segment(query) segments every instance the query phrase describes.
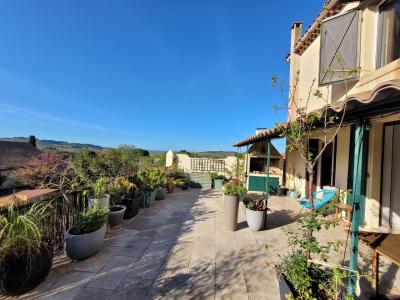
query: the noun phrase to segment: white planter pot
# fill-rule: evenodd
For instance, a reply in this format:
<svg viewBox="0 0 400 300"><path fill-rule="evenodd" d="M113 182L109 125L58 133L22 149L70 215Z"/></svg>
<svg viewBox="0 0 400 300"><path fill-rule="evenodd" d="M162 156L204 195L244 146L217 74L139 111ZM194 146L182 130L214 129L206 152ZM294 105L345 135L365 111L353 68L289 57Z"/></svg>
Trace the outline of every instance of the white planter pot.
<svg viewBox="0 0 400 300"><path fill-rule="evenodd" d="M246 208L246 217L249 228L254 231L259 231L263 229L264 227L265 222L266 212L262 211L257 211L251 210Z"/></svg>
<svg viewBox="0 0 400 300"><path fill-rule="evenodd" d="M68 230L65 236L64 244L65 248L65 252L68 257L74 260L82 260L92 256L98 252L102 247L104 241L106 230L106 223L100 228L93 232L80 235L74 235L70 234Z"/></svg>

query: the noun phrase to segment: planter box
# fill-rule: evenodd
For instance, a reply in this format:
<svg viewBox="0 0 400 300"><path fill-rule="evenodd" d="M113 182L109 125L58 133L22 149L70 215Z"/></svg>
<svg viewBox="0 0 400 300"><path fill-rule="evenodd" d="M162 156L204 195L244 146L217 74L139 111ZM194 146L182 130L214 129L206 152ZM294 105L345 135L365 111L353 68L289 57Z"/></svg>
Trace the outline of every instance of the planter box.
<svg viewBox="0 0 400 300"><path fill-rule="evenodd" d="M287 296L291 294L293 294L293 292L290 287L283 274L279 274L278 277L279 290L280 298L282 300L287 300L288 298Z"/></svg>
<svg viewBox="0 0 400 300"><path fill-rule="evenodd" d="M90 257L97 253L101 249L103 245L106 231L106 223L100 228L93 232L80 235L75 235L69 234L69 229L65 236L65 252L68 257L74 260L82 260Z"/></svg>
<svg viewBox="0 0 400 300"><path fill-rule="evenodd" d="M259 211L251 210L246 208L246 218L249 228L254 231L259 231L263 229L264 229L266 214L266 212L264 211Z"/></svg>
<svg viewBox="0 0 400 300"><path fill-rule="evenodd" d="M225 221L225 225L227 229L231 231L235 231L237 226L238 214L239 200L239 196L232 196L224 195L224 205Z"/></svg>

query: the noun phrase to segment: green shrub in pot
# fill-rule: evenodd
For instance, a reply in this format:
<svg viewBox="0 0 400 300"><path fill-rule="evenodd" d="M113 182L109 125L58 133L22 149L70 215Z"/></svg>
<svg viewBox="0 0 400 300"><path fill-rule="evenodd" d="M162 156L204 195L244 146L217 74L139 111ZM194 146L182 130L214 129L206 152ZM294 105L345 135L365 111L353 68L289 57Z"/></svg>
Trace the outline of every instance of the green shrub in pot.
<svg viewBox="0 0 400 300"><path fill-rule="evenodd" d="M239 196L246 193L246 188L242 185L231 182L224 185L224 204L225 220L225 224L228 230L234 231L236 230L238 215Z"/></svg>
<svg viewBox="0 0 400 300"><path fill-rule="evenodd" d="M26 212L20 212L13 206L9 207L7 214L0 216L0 286L3 291L10 294L22 294L32 289L44 280L51 268L53 255L52 242L51 240L54 235L54 225L49 221L54 214L54 208L50 202L36 202Z"/></svg>
<svg viewBox="0 0 400 300"><path fill-rule="evenodd" d="M103 245L106 229L106 224L109 210L103 206L99 205L97 201L95 201L90 208L80 213L76 218L71 228L67 232L65 236L65 251L67 256L74 260L80 260L85 259L93 255L99 251Z"/></svg>
<svg viewBox="0 0 400 300"><path fill-rule="evenodd" d="M109 178L103 176L103 177L98 178L92 185L94 199L93 197L92 201L97 200L98 203L103 206L107 208L109 207L110 202L109 187L110 189L109 182Z"/></svg>
<svg viewBox="0 0 400 300"><path fill-rule="evenodd" d="M110 179L108 186L108 192L110 196L111 205L108 218L108 222L111 227L116 227L121 225L124 215L126 208L122 203L122 196L124 192L124 187L122 184L124 183L120 178Z"/></svg>
<svg viewBox="0 0 400 300"><path fill-rule="evenodd" d="M330 208L324 208L323 210L307 212L300 217L297 222L299 226L284 229L288 236L288 240L291 251L286 254L278 268L278 276L280 292L282 298L284 294L289 294L289 299L325 299L329 300L338 299L353 299L350 295L346 295L349 278L352 277L358 282L359 276L358 272L350 270L348 268L335 264L330 263L329 255L339 250L341 243L333 241L321 242L316 237L309 234L309 229L311 228L316 231L326 230L335 225L337 221L324 217L324 213Z"/></svg>

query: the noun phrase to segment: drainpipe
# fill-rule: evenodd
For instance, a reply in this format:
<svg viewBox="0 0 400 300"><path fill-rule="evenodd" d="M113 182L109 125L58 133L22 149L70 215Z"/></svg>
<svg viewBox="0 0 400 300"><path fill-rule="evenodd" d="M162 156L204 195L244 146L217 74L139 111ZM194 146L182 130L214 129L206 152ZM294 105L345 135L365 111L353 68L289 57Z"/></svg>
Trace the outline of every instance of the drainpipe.
<svg viewBox="0 0 400 300"><path fill-rule="evenodd" d="M246 180L245 184L247 189L249 188L248 183L248 176L249 160L248 162L249 158L249 145L246 146L245 164L245 182Z"/></svg>
<svg viewBox="0 0 400 300"><path fill-rule="evenodd" d="M237 147L237 158L236 165L237 163L236 168L236 178L239 179L240 179L239 176L239 153L240 155L239 147Z"/></svg>
<svg viewBox="0 0 400 300"><path fill-rule="evenodd" d="M265 199L265 203L266 205L269 197L269 182L270 164L270 141L268 138L267 143L267 159L266 176L266 186Z"/></svg>
<svg viewBox="0 0 400 300"><path fill-rule="evenodd" d="M364 205L365 198L363 190L363 185L365 181L365 175L363 171L363 163L365 163L364 158L366 154L365 148L365 143L367 143L367 131L365 122L359 121L356 125L354 139L354 151L353 174L353 198L351 222L351 236L350 259L350 269L354 272L351 272L349 280L348 294L356 299L357 283L359 240L359 228L362 220L362 211L361 206Z"/></svg>

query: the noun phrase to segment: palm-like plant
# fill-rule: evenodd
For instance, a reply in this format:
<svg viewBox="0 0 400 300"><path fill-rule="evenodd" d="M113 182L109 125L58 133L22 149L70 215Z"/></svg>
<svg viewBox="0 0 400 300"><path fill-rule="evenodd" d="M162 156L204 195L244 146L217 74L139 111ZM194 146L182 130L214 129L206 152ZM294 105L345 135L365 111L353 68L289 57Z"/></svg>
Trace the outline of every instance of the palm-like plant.
<svg viewBox="0 0 400 300"><path fill-rule="evenodd" d="M22 255L27 255L29 257L42 250L44 241L52 236L53 226L48 224L48 220L51 219L51 215L53 215L54 209L51 203L40 202L34 204L24 213L20 214L14 206L10 206L6 215L0 215L0 261L6 257L13 256L18 257Z"/></svg>

